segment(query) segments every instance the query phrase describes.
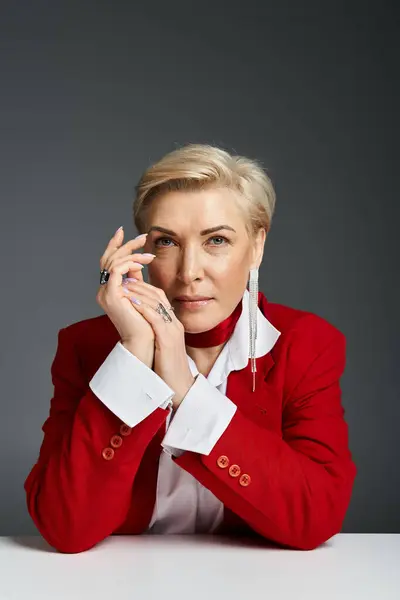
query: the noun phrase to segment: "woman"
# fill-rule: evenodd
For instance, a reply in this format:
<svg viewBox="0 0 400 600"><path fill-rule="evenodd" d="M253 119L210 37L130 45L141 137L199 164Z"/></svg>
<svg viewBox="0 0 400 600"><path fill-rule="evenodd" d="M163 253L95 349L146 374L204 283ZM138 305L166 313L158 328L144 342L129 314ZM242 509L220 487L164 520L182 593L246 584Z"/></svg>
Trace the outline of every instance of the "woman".
<svg viewBox="0 0 400 600"><path fill-rule="evenodd" d="M100 260L101 276L97 300L106 314L75 323L59 330L57 351L51 368L54 391L39 458L25 481L28 511L43 537L60 552L75 553L87 550L111 534L216 533L256 534L287 548L313 549L341 530L357 471L350 452L339 381L345 366L345 337L337 328L315 314L270 302L257 288L257 277L275 205L275 194L271 181L258 162L210 146L193 144L173 151L144 173L136 189L133 220L141 236L125 242L122 227L111 238ZM148 265L149 283L142 280L143 265Z"/></svg>

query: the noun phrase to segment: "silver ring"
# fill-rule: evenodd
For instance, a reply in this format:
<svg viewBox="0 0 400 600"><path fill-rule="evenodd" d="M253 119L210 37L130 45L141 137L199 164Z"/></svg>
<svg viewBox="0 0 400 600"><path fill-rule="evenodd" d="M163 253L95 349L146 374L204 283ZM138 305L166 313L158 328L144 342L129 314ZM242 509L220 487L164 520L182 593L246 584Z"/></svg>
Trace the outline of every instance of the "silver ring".
<svg viewBox="0 0 400 600"><path fill-rule="evenodd" d="M156 310L156 312L162 315L164 321L167 322L172 322L172 319L167 310L163 305L162 303L158 303L158 304L155 310ZM170 307L168 308L174 310L172 309L174 308Z"/></svg>

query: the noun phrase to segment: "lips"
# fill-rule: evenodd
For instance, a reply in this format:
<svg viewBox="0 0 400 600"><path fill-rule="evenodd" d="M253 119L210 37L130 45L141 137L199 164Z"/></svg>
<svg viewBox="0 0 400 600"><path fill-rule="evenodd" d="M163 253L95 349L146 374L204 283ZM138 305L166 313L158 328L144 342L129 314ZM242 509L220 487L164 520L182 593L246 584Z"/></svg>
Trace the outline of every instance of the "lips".
<svg viewBox="0 0 400 600"><path fill-rule="evenodd" d="M187 296L183 295L183 296L176 297L176 300L181 301L190 302L203 301L212 299L211 297L201 296Z"/></svg>

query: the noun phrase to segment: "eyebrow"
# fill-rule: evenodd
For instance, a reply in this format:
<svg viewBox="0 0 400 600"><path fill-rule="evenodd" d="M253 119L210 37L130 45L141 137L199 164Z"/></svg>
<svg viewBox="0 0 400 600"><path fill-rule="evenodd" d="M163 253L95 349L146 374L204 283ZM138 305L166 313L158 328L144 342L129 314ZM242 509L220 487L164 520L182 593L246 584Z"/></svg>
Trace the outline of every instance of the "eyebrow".
<svg viewBox="0 0 400 600"><path fill-rule="evenodd" d="M200 235L207 235L214 232L224 229L232 231L236 233L236 230L231 227L231 226L224 224L220 225L200 231ZM149 234L152 231L159 231L166 234L174 236L178 236L178 234L171 230L158 226L152 226L148 231Z"/></svg>

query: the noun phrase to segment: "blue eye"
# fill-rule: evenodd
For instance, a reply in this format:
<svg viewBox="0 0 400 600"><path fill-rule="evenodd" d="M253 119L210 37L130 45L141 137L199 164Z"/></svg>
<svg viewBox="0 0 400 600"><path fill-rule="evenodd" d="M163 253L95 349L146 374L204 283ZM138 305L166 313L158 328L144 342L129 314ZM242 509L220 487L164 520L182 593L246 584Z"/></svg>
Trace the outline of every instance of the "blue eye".
<svg viewBox="0 0 400 600"><path fill-rule="evenodd" d="M228 243L230 242L223 236L215 236L209 239L219 239L223 240ZM224 244L217 244L219 246Z"/></svg>
<svg viewBox="0 0 400 600"><path fill-rule="evenodd" d="M171 246L159 243L161 244L158 243L167 240L171 241L171 238L163 237L161 237L154 241L155 246L159 247L163 247L166 248ZM226 237L222 236L214 236L208 239L208 241L214 239L218 239L222 240L226 243L229 243L229 241ZM224 244L220 243L219 244L215 244L213 245L219 246L226 245Z"/></svg>
<svg viewBox="0 0 400 600"><path fill-rule="evenodd" d="M158 238L157 241L156 239L154 243L157 247L159 245L158 242L170 239L171 238L162 237L164 238ZM166 247L168 246L161 245L161 246Z"/></svg>

